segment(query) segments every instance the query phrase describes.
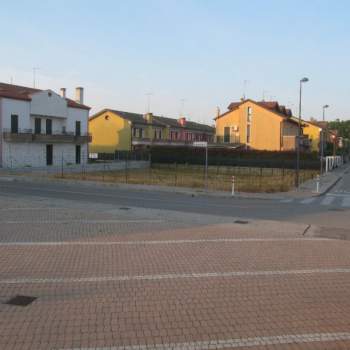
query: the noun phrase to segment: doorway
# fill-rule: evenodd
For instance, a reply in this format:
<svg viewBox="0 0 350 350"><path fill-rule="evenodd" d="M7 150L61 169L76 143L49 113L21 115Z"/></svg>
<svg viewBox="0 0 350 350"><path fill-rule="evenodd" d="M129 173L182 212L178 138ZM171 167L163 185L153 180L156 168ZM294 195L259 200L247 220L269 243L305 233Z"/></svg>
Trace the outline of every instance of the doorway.
<svg viewBox="0 0 350 350"><path fill-rule="evenodd" d="M48 166L53 164L53 145L46 145L46 165L48 165Z"/></svg>

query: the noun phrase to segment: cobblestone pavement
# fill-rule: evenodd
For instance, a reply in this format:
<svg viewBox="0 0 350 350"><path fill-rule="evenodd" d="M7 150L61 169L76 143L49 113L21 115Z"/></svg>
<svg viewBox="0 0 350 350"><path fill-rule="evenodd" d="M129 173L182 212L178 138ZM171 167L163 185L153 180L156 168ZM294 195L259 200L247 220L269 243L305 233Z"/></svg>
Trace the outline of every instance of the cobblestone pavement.
<svg viewBox="0 0 350 350"><path fill-rule="evenodd" d="M59 200L54 202L43 199L25 199L0 196L0 349L131 350L157 349L162 350L261 349L350 349L350 241L305 236L306 225L267 221L235 222L237 218L190 214L166 211L116 207ZM28 306L9 305L7 301L18 295L36 297Z"/></svg>

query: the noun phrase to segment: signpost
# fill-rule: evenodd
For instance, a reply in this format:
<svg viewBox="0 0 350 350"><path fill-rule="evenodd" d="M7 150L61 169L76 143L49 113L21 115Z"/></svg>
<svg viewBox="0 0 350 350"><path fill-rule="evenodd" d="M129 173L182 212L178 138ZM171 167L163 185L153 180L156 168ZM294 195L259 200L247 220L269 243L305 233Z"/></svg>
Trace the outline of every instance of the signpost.
<svg viewBox="0 0 350 350"><path fill-rule="evenodd" d="M207 192L208 188L208 142L204 141L196 141L198 142L193 142L193 146L196 147L201 148L205 148L205 189Z"/></svg>

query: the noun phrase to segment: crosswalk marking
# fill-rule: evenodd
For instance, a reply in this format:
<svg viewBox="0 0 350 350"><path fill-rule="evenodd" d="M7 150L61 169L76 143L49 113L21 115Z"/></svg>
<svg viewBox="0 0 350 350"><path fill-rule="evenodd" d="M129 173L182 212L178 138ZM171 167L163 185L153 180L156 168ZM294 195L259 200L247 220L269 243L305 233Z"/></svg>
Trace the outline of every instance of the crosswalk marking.
<svg viewBox="0 0 350 350"><path fill-rule="evenodd" d="M331 196L327 196L329 197L326 197L322 200L320 204L323 205L330 205L335 199L335 197Z"/></svg>
<svg viewBox="0 0 350 350"><path fill-rule="evenodd" d="M316 198L314 197L310 197L312 198L307 198L301 201L300 203L303 204L310 204L315 201Z"/></svg>

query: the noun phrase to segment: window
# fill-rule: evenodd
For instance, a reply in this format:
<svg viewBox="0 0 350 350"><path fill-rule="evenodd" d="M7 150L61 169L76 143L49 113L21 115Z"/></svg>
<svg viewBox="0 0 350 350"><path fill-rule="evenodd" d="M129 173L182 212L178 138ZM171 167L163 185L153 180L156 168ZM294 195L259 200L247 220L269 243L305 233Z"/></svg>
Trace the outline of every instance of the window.
<svg viewBox="0 0 350 350"><path fill-rule="evenodd" d="M18 115L11 115L11 133L18 133Z"/></svg>
<svg viewBox="0 0 350 350"><path fill-rule="evenodd" d="M39 118L35 118L35 134L40 134L41 132L41 119Z"/></svg>
<svg viewBox="0 0 350 350"><path fill-rule="evenodd" d="M230 127L224 127L224 141L225 143L229 143L230 141Z"/></svg>
<svg viewBox="0 0 350 350"><path fill-rule="evenodd" d="M76 136L80 136L81 134L81 123L80 121L76 121L75 124L75 134Z"/></svg>
<svg viewBox="0 0 350 350"><path fill-rule="evenodd" d="M250 142L251 136L251 127L249 123L247 126L247 144L251 143Z"/></svg>
<svg viewBox="0 0 350 350"><path fill-rule="evenodd" d="M173 140L177 140L178 138L178 132L176 131L171 131L170 134L170 139Z"/></svg>
<svg viewBox="0 0 350 350"><path fill-rule="evenodd" d="M247 107L247 122L250 123L252 118L252 107Z"/></svg>
<svg viewBox="0 0 350 350"><path fill-rule="evenodd" d="M161 139L162 137L162 133L161 129L155 129L154 132L154 139Z"/></svg>
<svg viewBox="0 0 350 350"><path fill-rule="evenodd" d="M46 119L46 133L47 135L51 135L52 133L52 120L50 119Z"/></svg>

